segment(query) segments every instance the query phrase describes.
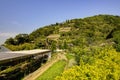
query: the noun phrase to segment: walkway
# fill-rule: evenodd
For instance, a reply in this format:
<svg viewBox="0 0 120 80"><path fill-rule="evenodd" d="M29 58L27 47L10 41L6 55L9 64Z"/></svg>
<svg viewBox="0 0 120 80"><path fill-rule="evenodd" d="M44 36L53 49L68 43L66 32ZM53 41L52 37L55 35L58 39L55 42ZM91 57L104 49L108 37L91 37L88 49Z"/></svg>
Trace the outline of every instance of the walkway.
<svg viewBox="0 0 120 80"><path fill-rule="evenodd" d="M42 76L42 72L43 73L56 62L63 59L66 60L67 60L66 56L65 55L61 53L57 53L57 55L52 58L53 59L49 61L37 70L34 72L25 77L23 80L34 80L40 76L41 74Z"/></svg>

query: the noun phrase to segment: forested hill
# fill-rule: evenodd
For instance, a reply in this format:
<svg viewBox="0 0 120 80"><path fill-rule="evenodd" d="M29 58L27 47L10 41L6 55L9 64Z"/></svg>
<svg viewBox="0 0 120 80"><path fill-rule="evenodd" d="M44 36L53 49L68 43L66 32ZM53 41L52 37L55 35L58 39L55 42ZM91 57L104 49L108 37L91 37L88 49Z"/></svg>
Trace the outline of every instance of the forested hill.
<svg viewBox="0 0 120 80"><path fill-rule="evenodd" d="M97 16L88 17L81 19L81 18L69 20L64 21L66 22L52 24L47 26L45 26L36 30L29 34L17 34L15 38L11 38L7 39L5 43L3 44L7 47L12 50L21 50L28 49L44 48L42 49L47 48L52 50L59 49L69 49L72 47L81 47L96 46L112 45L117 49L115 50L120 51L120 36L119 38L120 32L120 16L108 15L95 15Z"/></svg>

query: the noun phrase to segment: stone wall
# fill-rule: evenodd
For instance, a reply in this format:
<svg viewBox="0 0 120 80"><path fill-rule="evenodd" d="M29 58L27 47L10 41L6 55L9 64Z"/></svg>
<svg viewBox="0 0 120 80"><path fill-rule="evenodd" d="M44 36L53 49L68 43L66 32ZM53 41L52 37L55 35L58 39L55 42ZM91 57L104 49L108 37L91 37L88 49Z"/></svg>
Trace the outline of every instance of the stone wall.
<svg viewBox="0 0 120 80"><path fill-rule="evenodd" d="M30 58L30 56L26 58L14 61L6 62L8 63L0 64L2 65L0 71L0 80L22 80L20 79L32 72L36 70L40 67L42 63L45 63L48 59L49 57L50 59L51 53L47 53L45 54L41 56L42 55L32 56Z"/></svg>

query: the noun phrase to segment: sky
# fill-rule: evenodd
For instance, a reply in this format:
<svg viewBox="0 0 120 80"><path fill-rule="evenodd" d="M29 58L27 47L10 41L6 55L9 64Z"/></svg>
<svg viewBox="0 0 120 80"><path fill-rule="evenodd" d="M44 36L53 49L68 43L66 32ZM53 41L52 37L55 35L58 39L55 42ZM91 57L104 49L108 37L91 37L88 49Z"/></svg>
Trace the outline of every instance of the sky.
<svg viewBox="0 0 120 80"><path fill-rule="evenodd" d="M0 0L0 44L3 44L5 40L11 37L15 37L15 35L22 33L26 33L28 34L37 29L44 26L56 23L56 22L61 23L59 22L63 22L69 19L79 18L83 18L100 14L105 14L116 15L120 16L120 0Z"/></svg>

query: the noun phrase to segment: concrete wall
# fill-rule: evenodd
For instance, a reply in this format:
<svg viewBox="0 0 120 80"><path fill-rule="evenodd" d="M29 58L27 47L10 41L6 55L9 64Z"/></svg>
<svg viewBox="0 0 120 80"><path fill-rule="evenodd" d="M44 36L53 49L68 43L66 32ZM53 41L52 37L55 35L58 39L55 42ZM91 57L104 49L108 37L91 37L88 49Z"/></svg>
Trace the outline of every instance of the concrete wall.
<svg viewBox="0 0 120 80"><path fill-rule="evenodd" d="M38 52L38 54L25 57L22 57L17 59L13 59L13 62L12 60L5 63L0 64L0 80L15 80L13 79L18 80L22 80L20 79L32 72L38 69L41 65L41 63L45 63L47 60L51 58L51 52L49 51L47 52L43 52L43 54L39 54Z"/></svg>

